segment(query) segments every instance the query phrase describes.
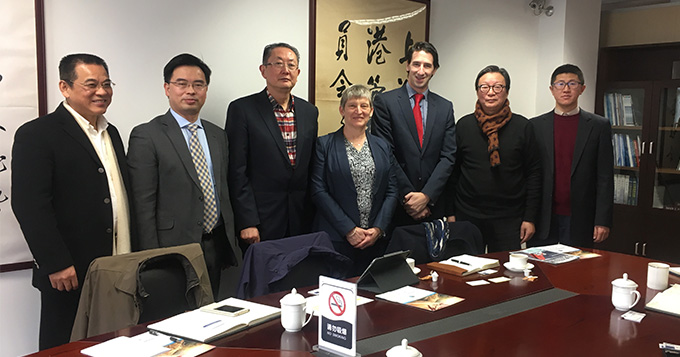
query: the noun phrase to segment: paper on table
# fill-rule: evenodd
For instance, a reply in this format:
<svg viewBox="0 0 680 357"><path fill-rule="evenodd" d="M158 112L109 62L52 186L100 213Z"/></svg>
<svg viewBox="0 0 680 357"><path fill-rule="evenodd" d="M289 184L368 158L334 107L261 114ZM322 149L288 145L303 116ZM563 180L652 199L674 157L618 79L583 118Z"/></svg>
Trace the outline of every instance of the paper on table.
<svg viewBox="0 0 680 357"><path fill-rule="evenodd" d="M406 304L415 300L421 299L430 295L431 295L435 292L409 286L405 286L401 288L376 295L377 298L399 303Z"/></svg>
<svg viewBox="0 0 680 357"><path fill-rule="evenodd" d="M467 281L466 283L471 286L475 286L486 285L490 284L488 281L484 280L476 280L474 281Z"/></svg>
<svg viewBox="0 0 680 357"><path fill-rule="evenodd" d="M503 276L504 277L489 278L488 280L494 283L500 283L510 281L511 279L507 277Z"/></svg>
<svg viewBox="0 0 680 357"><path fill-rule="evenodd" d="M146 343L146 342L125 336L118 337L81 350L81 353L89 356L98 357L117 357L121 356L132 357L146 357L153 356L170 350L162 345Z"/></svg>

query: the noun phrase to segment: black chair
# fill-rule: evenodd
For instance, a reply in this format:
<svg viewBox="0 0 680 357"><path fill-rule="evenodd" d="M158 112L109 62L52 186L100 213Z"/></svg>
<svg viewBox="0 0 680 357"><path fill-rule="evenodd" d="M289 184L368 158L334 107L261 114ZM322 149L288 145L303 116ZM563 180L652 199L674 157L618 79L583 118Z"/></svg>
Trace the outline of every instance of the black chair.
<svg viewBox="0 0 680 357"><path fill-rule="evenodd" d="M350 259L335 251L327 233L323 232L315 233L256 243L250 246L247 250L244 258L242 275L238 286L237 298L246 299L275 292L318 284L318 275L323 275L338 278L345 278L353 264Z"/></svg>
<svg viewBox="0 0 680 357"><path fill-rule="evenodd" d="M70 339L74 341L150 321L160 319L214 302L208 274L200 244L193 243L185 245L153 249L118 255L97 258L91 263L81 290L79 305Z"/></svg>
<svg viewBox="0 0 680 357"><path fill-rule="evenodd" d="M141 310L139 323L143 323L169 317L197 307L192 305L187 299L186 273L181 260L183 256L176 254L169 254L151 258L143 262L140 266L138 272L138 292L141 303Z"/></svg>
<svg viewBox="0 0 680 357"><path fill-rule="evenodd" d="M393 232L387 247L386 253L409 250L411 251L410 257L415 259L415 264L423 264L434 261L439 261L447 259L453 256L464 254L476 255L484 253L482 235L478 228L474 224L465 221L448 223L449 237L443 250L437 257L431 257L429 250L426 235L426 229L423 224L412 225L408 226L396 227Z"/></svg>

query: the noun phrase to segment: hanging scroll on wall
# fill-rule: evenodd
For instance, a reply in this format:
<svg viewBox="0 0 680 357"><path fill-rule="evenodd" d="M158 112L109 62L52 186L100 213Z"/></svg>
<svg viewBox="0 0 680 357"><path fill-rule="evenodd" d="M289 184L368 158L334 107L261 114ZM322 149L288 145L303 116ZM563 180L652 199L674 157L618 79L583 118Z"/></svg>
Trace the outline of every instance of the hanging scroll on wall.
<svg viewBox="0 0 680 357"><path fill-rule="evenodd" d="M406 78L406 51L414 42L427 40L429 36L429 22L430 0L342 0L310 0L310 49L312 54L310 84L310 99L319 109L319 135L334 131L340 126L340 116L338 109L342 90L354 84L363 84L369 87L373 93L380 93L402 86Z"/></svg>

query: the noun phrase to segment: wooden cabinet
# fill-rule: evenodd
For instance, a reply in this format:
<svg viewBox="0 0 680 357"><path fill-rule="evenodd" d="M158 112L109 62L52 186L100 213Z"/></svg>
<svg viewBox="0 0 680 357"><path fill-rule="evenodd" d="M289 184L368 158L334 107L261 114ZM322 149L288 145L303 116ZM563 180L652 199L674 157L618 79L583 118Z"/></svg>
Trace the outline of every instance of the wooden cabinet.
<svg viewBox="0 0 680 357"><path fill-rule="evenodd" d="M614 220L610 238L601 244L598 248L680 263L680 79L672 79L673 61L680 61L680 43L671 45L601 49L600 55L595 112L611 119L615 161L615 195Z"/></svg>

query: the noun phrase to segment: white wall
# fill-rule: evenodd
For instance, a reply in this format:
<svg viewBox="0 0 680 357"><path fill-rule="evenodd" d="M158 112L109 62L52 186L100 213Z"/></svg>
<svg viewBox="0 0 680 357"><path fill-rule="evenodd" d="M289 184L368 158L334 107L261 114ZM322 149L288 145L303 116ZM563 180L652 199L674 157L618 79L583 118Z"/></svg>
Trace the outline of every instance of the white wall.
<svg viewBox="0 0 680 357"><path fill-rule="evenodd" d="M32 353L38 350L38 326L40 307L39 291L32 287L31 280L32 270L24 270L20 271L0 273L0 316L2 320L0 324L0 357L14 357Z"/></svg>
<svg viewBox="0 0 680 357"><path fill-rule="evenodd" d="M301 53L302 74L293 93L307 99L308 69L308 1L300 0L283 3L274 0L242 1L217 1L199 0L191 2L172 0L140 1L136 0L98 1L61 0L45 2L46 24L46 47L48 86L48 109L53 110L63 98L57 88L59 59L66 54L76 52L94 53L104 58L109 66L111 78L116 84L113 100L106 117L118 127L125 143L133 127L167 111L169 107L163 89L162 69L171 58L182 52L189 52L203 59L213 71L207 99L201 115L220 126L225 125L227 104L236 98L264 89L265 83L258 70L264 46L270 43L284 41L296 46Z"/></svg>
<svg viewBox="0 0 680 357"><path fill-rule="evenodd" d="M120 129L123 138L127 138L132 127L166 111L168 107L162 88L162 68L172 56L182 52L190 52L203 58L214 72L202 116L220 125L224 124L227 105L231 100L264 89L264 81L257 70L263 47L269 43L283 41L296 45L302 54L302 73L294 93L307 99L308 75L308 0L300 0L283 3L273 0L241 1L199 0L192 2L173 0L135 0L99 1L58 0L45 2L48 99L50 112L62 99L57 87L57 64L62 55L75 52L90 52L102 56L110 66L111 77L117 84L113 101L106 116ZM510 100L513 111L531 117L553 108L553 100L547 89L552 69L566 61L582 66L591 89L584 94L583 102L593 102L595 69L599 28L599 2L587 0L549 1L556 8L553 17L534 16L525 0L488 0L466 1L432 0L430 41L439 49L441 66L432 82L432 89L453 101L457 119L473 110L475 101L474 82L477 73L488 64L496 64L509 70L512 81ZM16 304L16 313L8 314L2 309L3 326L20 326L13 331L37 339L37 311L36 292L30 288L30 272L20 277L22 289L5 289L7 273L2 274L0 299ZM0 357L16 355L4 353L4 346ZM22 310L31 310L34 314L24 314ZM593 110L590 103L584 109Z"/></svg>

